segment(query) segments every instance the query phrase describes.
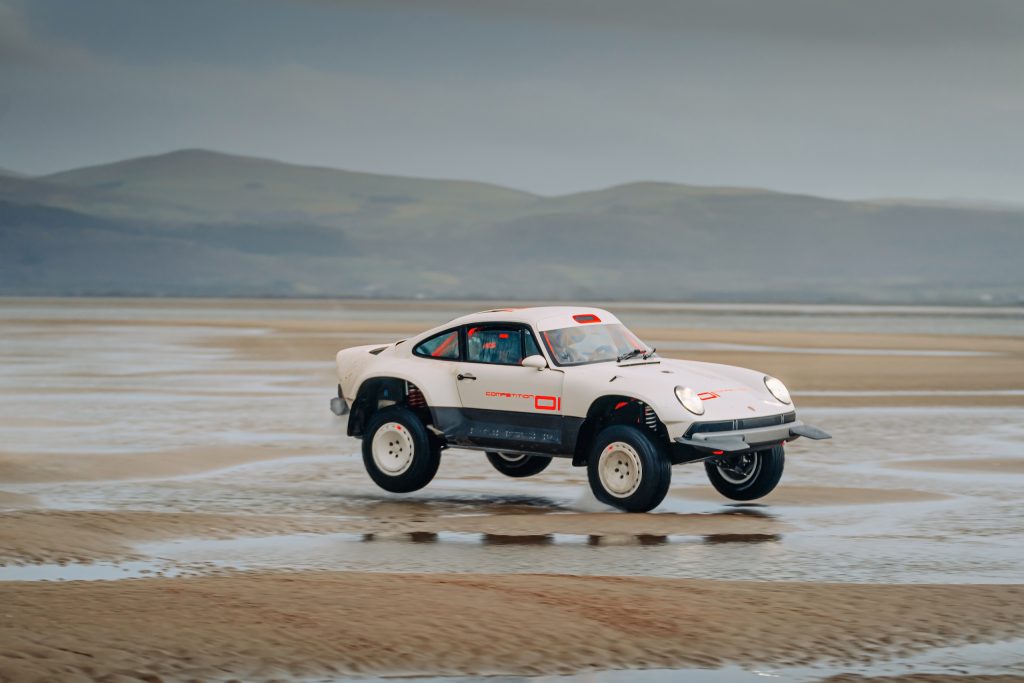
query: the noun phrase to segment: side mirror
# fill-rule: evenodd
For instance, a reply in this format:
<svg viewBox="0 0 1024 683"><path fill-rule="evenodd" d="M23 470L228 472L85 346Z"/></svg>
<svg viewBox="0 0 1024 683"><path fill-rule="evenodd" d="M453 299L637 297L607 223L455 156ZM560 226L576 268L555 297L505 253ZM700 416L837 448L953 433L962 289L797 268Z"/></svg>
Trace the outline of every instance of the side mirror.
<svg viewBox="0 0 1024 683"><path fill-rule="evenodd" d="M538 371L547 368L547 363L543 356L535 354L527 357L522 360L521 364L523 367L536 368Z"/></svg>

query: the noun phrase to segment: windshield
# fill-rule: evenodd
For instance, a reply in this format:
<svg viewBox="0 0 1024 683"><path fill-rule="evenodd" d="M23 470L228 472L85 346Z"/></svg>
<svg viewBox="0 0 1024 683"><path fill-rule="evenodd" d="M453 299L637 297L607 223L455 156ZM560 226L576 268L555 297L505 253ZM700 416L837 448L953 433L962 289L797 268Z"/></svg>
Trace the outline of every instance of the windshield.
<svg viewBox="0 0 1024 683"><path fill-rule="evenodd" d="M540 334L557 365L575 365L616 360L623 356L648 354L652 351L622 324L589 324L544 331Z"/></svg>

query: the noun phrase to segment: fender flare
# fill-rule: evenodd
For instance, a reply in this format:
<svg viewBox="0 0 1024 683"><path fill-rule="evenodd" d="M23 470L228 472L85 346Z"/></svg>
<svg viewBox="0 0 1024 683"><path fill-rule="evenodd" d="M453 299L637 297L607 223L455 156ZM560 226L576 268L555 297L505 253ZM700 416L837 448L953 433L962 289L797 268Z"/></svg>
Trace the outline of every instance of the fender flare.
<svg viewBox="0 0 1024 683"><path fill-rule="evenodd" d="M401 401L406 395L407 386L411 384L417 387L425 400L427 405L431 405L430 397L420 384L400 374L380 373L362 377L357 385L348 422L347 431L349 436L361 437L363 433L363 428L371 416L378 408L376 402L380 400L382 392L387 400Z"/></svg>

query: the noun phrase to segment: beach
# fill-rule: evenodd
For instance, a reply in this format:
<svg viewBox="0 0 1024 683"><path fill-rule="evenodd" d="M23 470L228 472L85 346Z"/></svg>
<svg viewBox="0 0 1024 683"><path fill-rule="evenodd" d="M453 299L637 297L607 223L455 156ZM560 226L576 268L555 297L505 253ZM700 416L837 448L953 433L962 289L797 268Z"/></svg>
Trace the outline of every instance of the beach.
<svg viewBox="0 0 1024 683"><path fill-rule="evenodd" d="M504 479L477 452L446 450L436 480L424 490L403 497L376 490L363 470L358 443L326 406L336 389L333 358L340 347L397 340L495 302L0 299L0 680L336 680L348 677L414 677L595 675L598 682L617 670L772 672L783 680L1024 680L1024 630L1024 520L1018 511L1024 480L1024 319L1015 310L713 308L607 304L661 355L756 368L785 380L803 417L835 435L833 441L791 443L780 488L753 504L737 505L716 495L699 464L674 468L670 495L656 513L628 515L603 506L587 491L585 471L560 460L531 480ZM967 648L958 666L948 665L946 648Z"/></svg>

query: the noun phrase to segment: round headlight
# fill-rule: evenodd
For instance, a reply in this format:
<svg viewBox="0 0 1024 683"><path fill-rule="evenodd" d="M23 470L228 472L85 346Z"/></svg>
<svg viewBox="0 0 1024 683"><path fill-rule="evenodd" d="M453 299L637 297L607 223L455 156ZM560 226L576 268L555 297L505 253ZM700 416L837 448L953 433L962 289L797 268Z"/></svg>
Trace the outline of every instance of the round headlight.
<svg viewBox="0 0 1024 683"><path fill-rule="evenodd" d="M774 377L766 376L764 380L765 385L768 390L776 399L785 404L791 404L792 402L790 394L785 386L781 381Z"/></svg>
<svg viewBox="0 0 1024 683"><path fill-rule="evenodd" d="M690 412L696 415L704 415L704 409L703 402L699 395L690 388L686 387L677 386L674 391L677 398L684 407Z"/></svg>

